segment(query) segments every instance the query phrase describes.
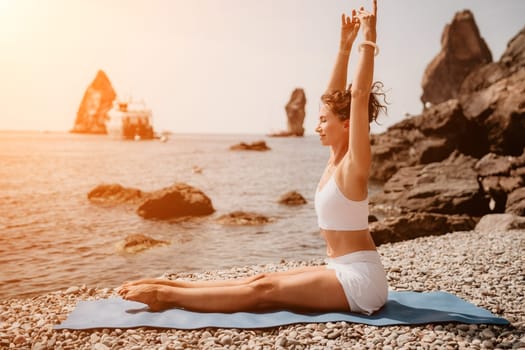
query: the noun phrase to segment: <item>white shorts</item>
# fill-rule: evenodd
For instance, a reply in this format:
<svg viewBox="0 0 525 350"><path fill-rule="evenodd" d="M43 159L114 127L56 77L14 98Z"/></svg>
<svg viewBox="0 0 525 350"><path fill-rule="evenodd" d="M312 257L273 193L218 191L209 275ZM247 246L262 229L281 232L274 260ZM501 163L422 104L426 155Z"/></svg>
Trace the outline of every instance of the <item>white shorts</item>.
<svg viewBox="0 0 525 350"><path fill-rule="evenodd" d="M363 250L333 258L326 258L327 268L335 270L338 279L343 288L350 307L350 311L367 314L369 315L381 308L386 302L388 294L388 287L386 275L384 268L381 262L379 253L374 250Z"/></svg>

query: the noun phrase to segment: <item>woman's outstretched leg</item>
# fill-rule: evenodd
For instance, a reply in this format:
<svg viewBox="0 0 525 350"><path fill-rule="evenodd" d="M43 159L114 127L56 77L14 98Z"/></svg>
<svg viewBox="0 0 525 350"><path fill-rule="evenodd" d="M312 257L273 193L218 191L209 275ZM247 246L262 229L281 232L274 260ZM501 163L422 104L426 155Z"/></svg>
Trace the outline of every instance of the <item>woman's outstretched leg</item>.
<svg viewBox="0 0 525 350"><path fill-rule="evenodd" d="M149 305L152 310L156 311L172 307L184 308L190 310L205 312L223 312L256 311L282 309L287 309L305 311L349 311L349 306L345 294L333 270L329 270L325 268L289 275L269 274L246 284L227 286L192 288L187 288L153 284L145 284L130 286L120 293L124 299L141 302Z"/></svg>
<svg viewBox="0 0 525 350"><path fill-rule="evenodd" d="M291 275L311 271L326 269L326 266L309 266L305 267L297 268L289 270L255 275L246 278L242 278L223 280L201 281L186 281L178 280L156 279L145 279L127 282L122 285L120 289L143 284L156 284L184 288L195 288L212 287L231 286L247 284L252 282L266 275Z"/></svg>

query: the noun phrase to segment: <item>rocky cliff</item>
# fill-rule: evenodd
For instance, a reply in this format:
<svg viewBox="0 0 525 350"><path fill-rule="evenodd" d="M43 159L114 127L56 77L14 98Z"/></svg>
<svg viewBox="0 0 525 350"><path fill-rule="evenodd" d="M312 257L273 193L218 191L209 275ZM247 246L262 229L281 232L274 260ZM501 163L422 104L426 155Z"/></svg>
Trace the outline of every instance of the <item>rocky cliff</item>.
<svg viewBox="0 0 525 350"><path fill-rule="evenodd" d="M404 120L392 126L384 133L371 136L373 159L371 178L385 183L382 191L371 197L371 212L383 219L370 225L376 243L383 243L389 236L399 240L425 235L472 229L481 216L493 213L525 214L525 91L525 28L509 41L506 50L499 61L492 63L490 52L480 35L472 15L468 10L455 15L451 25L446 25L442 40L442 50L426 69L423 81L423 101L433 104L419 115Z"/></svg>
<svg viewBox="0 0 525 350"><path fill-rule="evenodd" d="M486 64L472 70L460 84L459 92L456 97L428 108L420 115L405 119L389 128L386 132L371 137L373 157L372 179L386 181L402 167L442 161L455 151L477 158L481 157L490 152L502 155L518 156L522 153L525 145L525 27L510 41L505 52L499 61ZM440 82L431 82L437 86Z"/></svg>
<svg viewBox="0 0 525 350"><path fill-rule="evenodd" d="M457 97L461 84L467 75L479 66L487 63L492 62L492 55L487 45L482 37L476 24L473 15L469 10L465 10L456 14L450 24L446 25L441 38L441 50L438 54L426 68L422 81L423 93L420 100L425 104L428 102L432 104L438 104Z"/></svg>

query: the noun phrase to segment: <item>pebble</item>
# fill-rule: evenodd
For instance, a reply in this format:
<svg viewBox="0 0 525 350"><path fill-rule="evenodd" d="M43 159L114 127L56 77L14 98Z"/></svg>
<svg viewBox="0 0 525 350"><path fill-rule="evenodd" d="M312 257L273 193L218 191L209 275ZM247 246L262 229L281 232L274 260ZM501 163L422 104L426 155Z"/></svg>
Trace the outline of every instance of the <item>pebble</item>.
<svg viewBox="0 0 525 350"><path fill-rule="evenodd" d="M224 335L219 339L219 343L222 345L231 345L232 343L232 339L230 335Z"/></svg>
<svg viewBox="0 0 525 350"><path fill-rule="evenodd" d="M97 343L93 346L93 350L109 350L109 348L105 345L101 343Z"/></svg>
<svg viewBox="0 0 525 350"><path fill-rule="evenodd" d="M13 343L17 345L18 345L26 343L26 339L25 337L21 335L18 335L14 338Z"/></svg>
<svg viewBox="0 0 525 350"><path fill-rule="evenodd" d="M493 341L488 340L484 340L481 345L482 345L483 348L488 349L493 349L494 347L493 343L491 342Z"/></svg>
<svg viewBox="0 0 525 350"><path fill-rule="evenodd" d="M275 346L278 347L285 347L287 343L287 339L284 337L278 337L275 342Z"/></svg>
<svg viewBox="0 0 525 350"><path fill-rule="evenodd" d="M91 343L97 343L99 341L100 337L95 333L93 334L91 334L90 339Z"/></svg>
<svg viewBox="0 0 525 350"><path fill-rule="evenodd" d="M329 333L327 336L328 339L335 339L339 337L341 335L342 331L340 330L334 330L334 331Z"/></svg>
<svg viewBox="0 0 525 350"><path fill-rule="evenodd" d="M423 335L422 341L426 343L432 343L434 342L436 337L435 336L434 334L428 334L424 336Z"/></svg>
<svg viewBox="0 0 525 350"><path fill-rule="evenodd" d="M68 288L64 293L64 294L68 295L73 294L77 294L80 290L80 288L76 286L72 286Z"/></svg>
<svg viewBox="0 0 525 350"><path fill-rule="evenodd" d="M488 329L484 329L481 333L482 337L486 339L490 339L495 338L495 335L490 329L486 328Z"/></svg>
<svg viewBox="0 0 525 350"><path fill-rule="evenodd" d="M470 328L468 324L458 324L457 327L459 330L466 331L470 330Z"/></svg>

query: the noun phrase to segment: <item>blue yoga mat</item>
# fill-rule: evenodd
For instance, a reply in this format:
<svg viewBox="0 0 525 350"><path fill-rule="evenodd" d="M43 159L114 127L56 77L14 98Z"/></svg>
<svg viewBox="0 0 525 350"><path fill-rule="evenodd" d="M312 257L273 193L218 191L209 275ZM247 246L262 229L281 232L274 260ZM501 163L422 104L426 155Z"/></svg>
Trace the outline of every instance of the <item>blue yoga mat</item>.
<svg viewBox="0 0 525 350"><path fill-rule="evenodd" d="M235 313L203 313L188 311L180 309L171 309L160 312L151 312L145 304L123 300L118 297L93 301L81 301L64 322L54 327L57 329L127 328L144 326L151 327L185 329L196 329L208 327L249 329L254 328L264 328L297 323L312 323L345 321L353 323L362 323L376 326L399 325L410 325L443 322L480 323L505 325L510 323L505 319L497 317L487 310L474 305L446 292L430 292L426 293L390 291L388 301L382 309L370 316L353 313L332 312L328 313L304 314L285 311L258 313L239 312Z"/></svg>

